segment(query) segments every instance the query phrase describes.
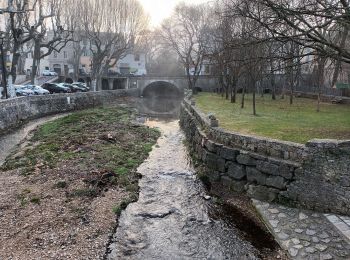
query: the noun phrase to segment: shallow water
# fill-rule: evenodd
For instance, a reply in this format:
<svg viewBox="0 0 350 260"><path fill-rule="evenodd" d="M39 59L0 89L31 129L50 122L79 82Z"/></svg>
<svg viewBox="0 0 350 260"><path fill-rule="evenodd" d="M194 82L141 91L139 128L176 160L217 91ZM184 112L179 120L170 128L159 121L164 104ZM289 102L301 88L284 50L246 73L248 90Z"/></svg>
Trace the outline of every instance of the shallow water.
<svg viewBox="0 0 350 260"><path fill-rule="evenodd" d="M196 176L192 167L183 142L184 136L181 131L177 119L141 118L147 126L160 128L162 136L148 158L137 170L143 175L139 183L140 189L139 200L129 205L122 213L119 220L119 225L109 249L108 259L256 259L257 251L251 244L240 237L238 230L219 219L211 219L209 212L211 202L205 199L206 192L203 186Z"/></svg>

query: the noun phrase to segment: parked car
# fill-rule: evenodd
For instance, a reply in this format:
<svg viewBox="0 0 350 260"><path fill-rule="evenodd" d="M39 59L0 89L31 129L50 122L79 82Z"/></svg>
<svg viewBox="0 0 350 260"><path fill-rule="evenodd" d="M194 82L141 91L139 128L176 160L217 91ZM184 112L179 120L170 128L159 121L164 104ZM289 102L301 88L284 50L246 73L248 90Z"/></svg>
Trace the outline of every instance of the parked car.
<svg viewBox="0 0 350 260"><path fill-rule="evenodd" d="M14 85L16 96L28 96L35 95L34 91L25 87L26 86L18 85Z"/></svg>
<svg viewBox="0 0 350 260"><path fill-rule="evenodd" d="M42 73L43 76L58 76L58 74L56 72L48 70L44 70Z"/></svg>
<svg viewBox="0 0 350 260"><path fill-rule="evenodd" d="M68 87L71 91L72 92L86 92L85 88L82 88L79 86L67 83L60 83L57 85L65 86L63 87Z"/></svg>
<svg viewBox="0 0 350 260"><path fill-rule="evenodd" d="M28 89L32 90L35 94L36 95L46 95L51 93L47 90L42 88L42 87L34 85L26 85L25 87Z"/></svg>
<svg viewBox="0 0 350 260"><path fill-rule="evenodd" d="M44 89L48 90L51 94L54 93L70 93L72 92L70 88L59 84L53 83L44 83L41 87Z"/></svg>
<svg viewBox="0 0 350 260"><path fill-rule="evenodd" d="M79 87L85 90L82 92L86 92L90 90L89 89L86 85L85 83L81 82L74 82L71 84Z"/></svg>

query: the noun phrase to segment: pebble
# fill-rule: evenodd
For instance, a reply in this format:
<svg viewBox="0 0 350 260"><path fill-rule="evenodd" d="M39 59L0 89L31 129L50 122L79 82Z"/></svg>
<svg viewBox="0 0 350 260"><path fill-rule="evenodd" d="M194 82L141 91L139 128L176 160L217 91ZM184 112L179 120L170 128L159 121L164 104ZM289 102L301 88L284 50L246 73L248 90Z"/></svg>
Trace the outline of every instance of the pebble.
<svg viewBox="0 0 350 260"><path fill-rule="evenodd" d="M293 257L297 256L297 255L299 251L299 250L295 248L291 248L288 250L291 256Z"/></svg>
<svg viewBox="0 0 350 260"><path fill-rule="evenodd" d="M316 251L316 249L312 247L308 247L304 250L308 253L315 253Z"/></svg>
<svg viewBox="0 0 350 260"><path fill-rule="evenodd" d="M318 243L319 241L320 240L316 237L312 237L312 241L315 243Z"/></svg>
<svg viewBox="0 0 350 260"><path fill-rule="evenodd" d="M331 241L331 240L327 238L328 239L322 239L321 241L327 244Z"/></svg>
<svg viewBox="0 0 350 260"><path fill-rule="evenodd" d="M320 260L328 260L333 259L332 255L328 254L321 254L320 256Z"/></svg>
<svg viewBox="0 0 350 260"><path fill-rule="evenodd" d="M294 244L300 244L300 240L296 238L292 238L294 239L291 239Z"/></svg>
<svg viewBox="0 0 350 260"><path fill-rule="evenodd" d="M299 249L301 249L305 246L298 244L300 245L295 245L292 247Z"/></svg>
<svg viewBox="0 0 350 260"><path fill-rule="evenodd" d="M318 235L321 239L324 239L329 237L329 236L324 230L322 233Z"/></svg>
<svg viewBox="0 0 350 260"><path fill-rule="evenodd" d="M311 236L316 234L316 231L311 229L307 229L306 232L306 234Z"/></svg>
<svg viewBox="0 0 350 260"><path fill-rule="evenodd" d="M279 221L277 220L270 220L270 223L272 227L277 228L277 227L279 223Z"/></svg>
<svg viewBox="0 0 350 260"><path fill-rule="evenodd" d="M305 246L309 246L311 243L307 241L303 241L303 245Z"/></svg>
<svg viewBox="0 0 350 260"><path fill-rule="evenodd" d="M275 214L279 213L279 210L274 208L270 208L272 209L268 209L269 212L273 214Z"/></svg>
<svg viewBox="0 0 350 260"><path fill-rule="evenodd" d="M295 229L294 231L297 233L301 233L305 230L301 229Z"/></svg>
<svg viewBox="0 0 350 260"><path fill-rule="evenodd" d="M325 245L320 244L316 244L315 248L316 246L316 250L317 249L322 252L326 250L327 248L327 246Z"/></svg>
<svg viewBox="0 0 350 260"><path fill-rule="evenodd" d="M285 234L287 233L282 232L278 234L278 237L283 240L285 240L289 238L289 235Z"/></svg>
<svg viewBox="0 0 350 260"><path fill-rule="evenodd" d="M304 220L308 218L309 217L305 214L301 212L299 214L299 220Z"/></svg>
<svg viewBox="0 0 350 260"><path fill-rule="evenodd" d="M211 198L211 196L207 195L205 195L204 198L206 200L210 200Z"/></svg>

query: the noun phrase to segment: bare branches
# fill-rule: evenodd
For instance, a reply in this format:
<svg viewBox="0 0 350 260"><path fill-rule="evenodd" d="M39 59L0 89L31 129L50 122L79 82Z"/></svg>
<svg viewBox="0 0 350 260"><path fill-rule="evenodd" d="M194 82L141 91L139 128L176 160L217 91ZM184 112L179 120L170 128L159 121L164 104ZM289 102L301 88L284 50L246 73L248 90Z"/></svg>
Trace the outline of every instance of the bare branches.
<svg viewBox="0 0 350 260"><path fill-rule="evenodd" d="M187 5L183 3L176 7L174 15L163 23L161 33L162 37L167 45L176 52L181 62L185 68L188 79L189 87L194 90L196 82L201 71L203 62L206 57L206 46L208 38L207 32L208 34L209 14L210 10L203 5Z"/></svg>
<svg viewBox="0 0 350 260"><path fill-rule="evenodd" d="M88 39L90 52L92 53L92 77L96 78L115 65L117 61L131 50L137 42L139 34L147 28L148 21L141 6L138 1L134 0L83 0L81 7L81 21L84 37Z"/></svg>

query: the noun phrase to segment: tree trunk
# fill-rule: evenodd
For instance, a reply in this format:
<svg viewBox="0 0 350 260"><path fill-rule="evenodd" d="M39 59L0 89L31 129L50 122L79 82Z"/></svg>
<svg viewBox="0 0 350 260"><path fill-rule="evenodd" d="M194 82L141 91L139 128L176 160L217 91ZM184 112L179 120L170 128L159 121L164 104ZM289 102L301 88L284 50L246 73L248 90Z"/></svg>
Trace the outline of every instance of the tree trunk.
<svg viewBox="0 0 350 260"><path fill-rule="evenodd" d="M31 84L34 84L35 83L35 79L37 72L37 65L34 63L36 63L35 59L33 59L33 63L31 75Z"/></svg>
<svg viewBox="0 0 350 260"><path fill-rule="evenodd" d="M294 77L293 68L291 68L291 70L289 74L289 81L290 91L290 95L289 102L291 106L293 104L294 88Z"/></svg>
<svg viewBox="0 0 350 260"><path fill-rule="evenodd" d="M324 72L326 59L324 57L320 57L319 60L318 68L317 79L318 96L317 107L317 112L320 112L320 108L321 96L322 89L324 82Z"/></svg>
<svg viewBox="0 0 350 260"><path fill-rule="evenodd" d="M254 82L253 91L253 115L256 116L256 85Z"/></svg>
<svg viewBox="0 0 350 260"><path fill-rule="evenodd" d="M272 100L276 100L276 88L275 79L275 75L273 74L271 74L271 81L270 79L272 90Z"/></svg>
<svg viewBox="0 0 350 260"><path fill-rule="evenodd" d="M244 108L245 102L245 86L243 86L242 91L241 106L242 110Z"/></svg>
<svg viewBox="0 0 350 260"><path fill-rule="evenodd" d="M231 103L236 103L236 86L235 85L231 87Z"/></svg>
<svg viewBox="0 0 350 260"><path fill-rule="evenodd" d="M11 69L10 74L12 77L12 81L14 85L16 81L17 71L17 67L18 61L20 57L20 54L16 52L16 53L13 54Z"/></svg>

